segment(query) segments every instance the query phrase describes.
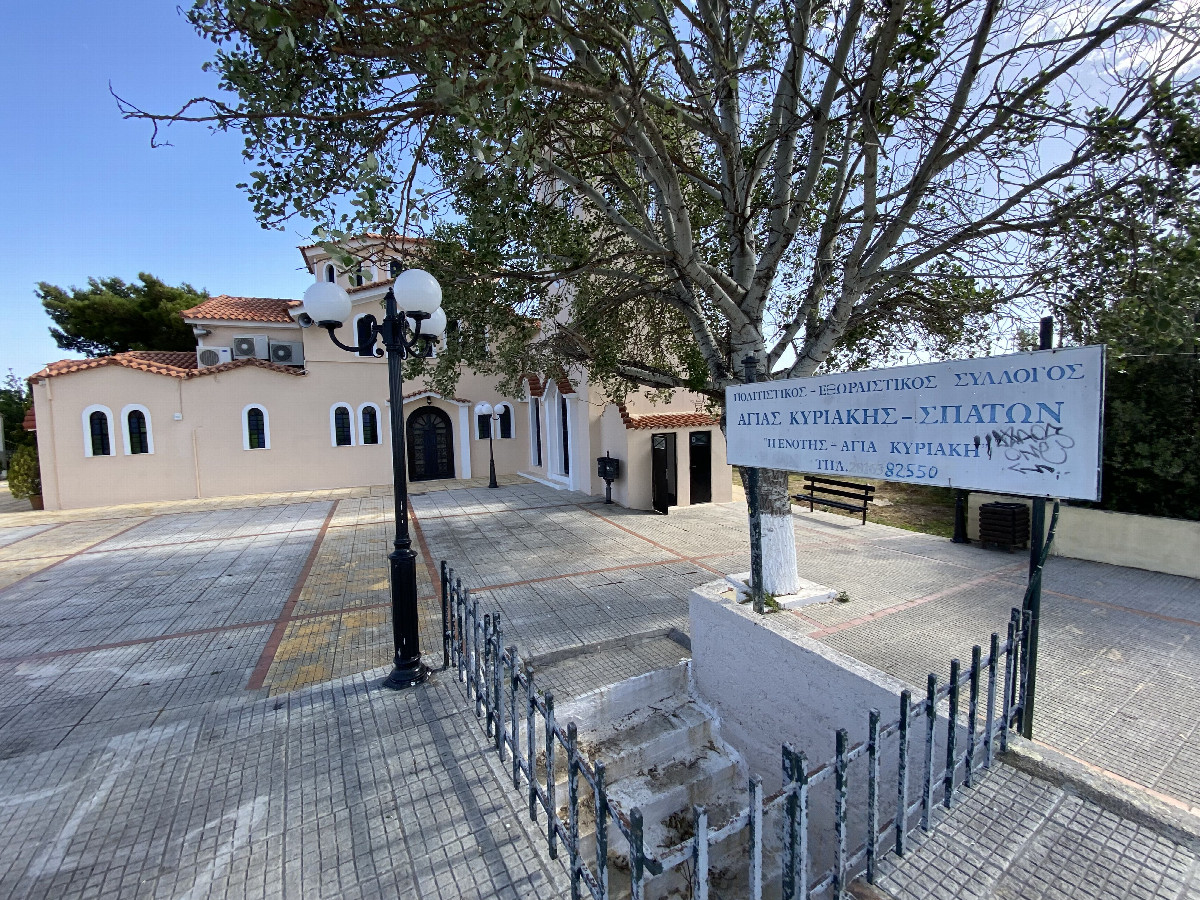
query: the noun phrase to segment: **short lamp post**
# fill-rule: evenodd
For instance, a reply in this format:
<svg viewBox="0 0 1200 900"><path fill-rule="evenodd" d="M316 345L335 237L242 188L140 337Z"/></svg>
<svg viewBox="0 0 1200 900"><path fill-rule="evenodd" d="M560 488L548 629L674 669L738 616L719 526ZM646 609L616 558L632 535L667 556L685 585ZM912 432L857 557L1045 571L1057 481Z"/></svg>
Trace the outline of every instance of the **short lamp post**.
<svg viewBox="0 0 1200 900"><path fill-rule="evenodd" d="M488 488L498 488L494 458L494 434L500 418L499 410L484 401L476 407L477 415L487 416L489 421L489 481Z"/></svg>
<svg viewBox="0 0 1200 900"><path fill-rule="evenodd" d="M425 271L414 269L401 272L386 295L384 317L380 323L372 314L359 318L357 326L357 346L347 346L334 333L351 316L351 299L336 282L316 282L305 291L303 313L327 331L335 346L364 357L382 357L385 351L375 345L381 339L388 358L388 379L396 528L393 551L389 555L390 580L394 650L394 669L383 683L387 688L400 689L423 683L431 673L421 660L416 575L416 553L412 550L408 524L408 506L403 398L402 361L409 356L426 357L432 355L434 342L445 332L446 318L441 308L441 289L434 277Z"/></svg>

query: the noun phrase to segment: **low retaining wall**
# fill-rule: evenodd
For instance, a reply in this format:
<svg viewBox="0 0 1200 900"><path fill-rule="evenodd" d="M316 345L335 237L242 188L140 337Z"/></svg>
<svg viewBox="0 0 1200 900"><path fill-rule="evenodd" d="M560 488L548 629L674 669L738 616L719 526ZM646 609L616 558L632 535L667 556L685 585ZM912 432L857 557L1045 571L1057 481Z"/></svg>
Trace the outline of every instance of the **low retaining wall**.
<svg viewBox="0 0 1200 900"><path fill-rule="evenodd" d="M1136 515L1062 505L1052 555L1106 563L1200 579L1200 522ZM1029 498L973 492L969 496L968 536L977 542L979 533L979 506L991 502L1021 502L1031 506ZM1047 527L1050 518L1048 504Z"/></svg>
<svg viewBox="0 0 1200 900"><path fill-rule="evenodd" d="M744 757L750 772L760 776L768 796L782 788L782 746L786 742L806 755L809 769L832 761L836 753L836 730L847 730L850 748L867 740L869 711L879 709L883 726L898 720L904 683L807 636L799 619L787 611L759 616L751 608L724 597L728 585L714 581L692 590L688 604L692 644L691 676L693 693L719 716L721 737ZM835 861L834 779L827 779L810 791L810 850L814 873L824 871ZM845 826L851 854L868 833L866 760L861 756L847 771L848 812ZM899 777L897 735L882 740L879 755L880 823L896 815ZM918 721L910 738L907 786L909 804L921 797L923 755L926 747L924 730ZM934 736L935 794L940 795L942 765L946 758L946 705L943 700L938 709L940 724ZM765 835L782 834L782 824L768 816L764 821ZM966 729L960 724L955 728L960 760ZM918 819L910 817L910 829ZM922 692L914 691L918 703Z"/></svg>
<svg viewBox="0 0 1200 900"><path fill-rule="evenodd" d="M852 744L866 739L869 709L880 709L884 723L898 718L900 693L907 685L808 636L800 620L789 612L756 615L749 604L741 605L721 596L729 587L723 582L711 582L692 590L688 609L692 644L692 676L695 693L720 717L722 736L744 756L751 771L761 776L768 793L782 786L781 745L789 741L813 763L833 758L835 751L835 731L846 728Z"/></svg>

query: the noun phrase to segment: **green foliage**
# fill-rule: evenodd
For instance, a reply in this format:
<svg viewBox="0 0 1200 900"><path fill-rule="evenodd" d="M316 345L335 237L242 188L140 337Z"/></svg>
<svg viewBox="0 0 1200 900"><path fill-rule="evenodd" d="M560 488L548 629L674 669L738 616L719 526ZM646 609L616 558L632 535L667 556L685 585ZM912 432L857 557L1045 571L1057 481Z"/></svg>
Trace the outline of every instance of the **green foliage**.
<svg viewBox="0 0 1200 900"><path fill-rule="evenodd" d="M16 448L34 442L33 434L24 430L23 425L24 417L32 405L32 396L25 382L17 378L10 368L0 388L0 416L3 420L5 446L10 455Z"/></svg>
<svg viewBox="0 0 1200 900"><path fill-rule="evenodd" d="M59 347L95 357L133 350L164 350L186 351L194 348L195 340L190 328L180 318L179 313L204 301L209 296L186 283L177 287L167 285L150 274L139 273L140 283L127 283L119 278L89 278L87 289L71 288L67 290L41 281L35 293L55 325L50 331Z"/></svg>
<svg viewBox="0 0 1200 900"><path fill-rule="evenodd" d="M1156 90L1154 117L1148 132L1153 142L1154 165L1134 171L1121 188L1107 191L1101 200L1082 206L1067 196L1056 264L1048 276L1055 289L1053 306L1069 341L1108 345L1102 499L1103 509L1200 520L1200 215L1196 206L1200 193L1200 93L1194 87L1184 91ZM1127 147L1099 177L1112 184L1128 174L1131 150Z"/></svg>
<svg viewBox="0 0 1200 900"><path fill-rule="evenodd" d="M429 263L446 285L447 311L458 327L434 374L443 390L465 364L514 382L524 373L585 369L616 398L635 388L700 390L715 399L740 378L742 357L754 353L770 377L810 375L824 365L857 366L912 350L943 355L983 346L1023 236L1045 234L1050 194L1113 152L1116 142L1145 147L1144 117L1155 74L1198 44L1190 22L1176 21L1168 0L1108 8L1082 18L1069 0L931 0L791 3L787 0L722 0L710 4L625 0L599 4L565 0L364 0L356 3L195 0L187 18L212 45L222 93L160 118L124 104L127 116L200 122L243 132L251 174L245 185L262 223L278 227L294 216L314 220L328 239L369 231L434 236ZM1118 113L1083 109L1084 86ZM1177 44L1167 53L1159 41L1168 28Z"/></svg>
<svg viewBox="0 0 1200 900"><path fill-rule="evenodd" d="M8 484L10 492L15 498L22 499L41 494L42 489L38 454L36 446L27 444L19 447L14 451L8 467Z"/></svg>

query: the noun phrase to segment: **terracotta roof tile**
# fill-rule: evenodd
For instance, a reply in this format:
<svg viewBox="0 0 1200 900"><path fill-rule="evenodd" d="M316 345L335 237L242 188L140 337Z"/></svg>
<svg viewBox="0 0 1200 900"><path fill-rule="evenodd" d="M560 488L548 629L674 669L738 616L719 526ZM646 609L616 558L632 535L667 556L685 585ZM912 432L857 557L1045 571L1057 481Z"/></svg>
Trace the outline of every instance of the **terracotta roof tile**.
<svg viewBox="0 0 1200 900"><path fill-rule="evenodd" d="M155 374L185 379L217 374L248 366L294 375L306 374L301 367L286 366L254 358L235 360L215 366L198 369L194 354L165 351L132 351L125 353L91 359L65 360L53 363L31 376L30 380L45 378L114 365Z"/></svg>
<svg viewBox="0 0 1200 900"><path fill-rule="evenodd" d="M191 351L129 351L126 355L149 362L153 362L178 368L191 369L199 368L195 350Z"/></svg>
<svg viewBox="0 0 1200 900"><path fill-rule="evenodd" d="M541 381L537 375L526 373L523 377L529 384L530 397L542 397L545 389L545 384Z"/></svg>
<svg viewBox="0 0 1200 900"><path fill-rule="evenodd" d="M295 324L293 319L287 311L300 305L300 301L272 298L237 297L221 295L210 299L192 308L181 312L181 316L185 319L222 320Z"/></svg>
<svg viewBox="0 0 1200 900"><path fill-rule="evenodd" d="M283 365L256 358L246 358L197 369L189 373L186 377L200 377L217 374L248 366L260 368L275 372L297 376L302 376L306 374L305 368L298 366Z"/></svg>
<svg viewBox="0 0 1200 900"><path fill-rule="evenodd" d="M36 431L36 422L35 411L33 407L30 407L23 420L22 426L25 431Z"/></svg>
<svg viewBox="0 0 1200 900"><path fill-rule="evenodd" d="M666 413L639 415L631 415L624 404L619 404L618 408L626 429L638 430L656 428L665 429L719 425L719 419L709 414L700 412L682 413Z"/></svg>
<svg viewBox="0 0 1200 900"><path fill-rule="evenodd" d="M402 398L406 401L427 395L460 404L465 404L471 402L463 398L455 397L447 397L439 392L428 389L423 389L404 394Z"/></svg>

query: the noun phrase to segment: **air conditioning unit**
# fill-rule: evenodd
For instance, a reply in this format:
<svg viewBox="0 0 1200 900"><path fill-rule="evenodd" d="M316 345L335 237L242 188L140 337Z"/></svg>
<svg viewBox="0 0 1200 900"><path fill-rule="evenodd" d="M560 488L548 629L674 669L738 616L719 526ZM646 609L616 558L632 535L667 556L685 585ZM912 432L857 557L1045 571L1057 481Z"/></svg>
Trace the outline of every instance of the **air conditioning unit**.
<svg viewBox="0 0 1200 900"><path fill-rule="evenodd" d="M302 342L272 342L270 344L270 361L282 365L304 365L304 348Z"/></svg>
<svg viewBox="0 0 1200 900"><path fill-rule="evenodd" d="M197 349L197 360L199 367L203 368L231 362L233 358L231 348L227 347L205 347Z"/></svg>
<svg viewBox="0 0 1200 900"><path fill-rule="evenodd" d="M247 335L243 336L236 336L233 340L232 353L234 359L246 359L250 358L269 359L269 343L267 335Z"/></svg>

